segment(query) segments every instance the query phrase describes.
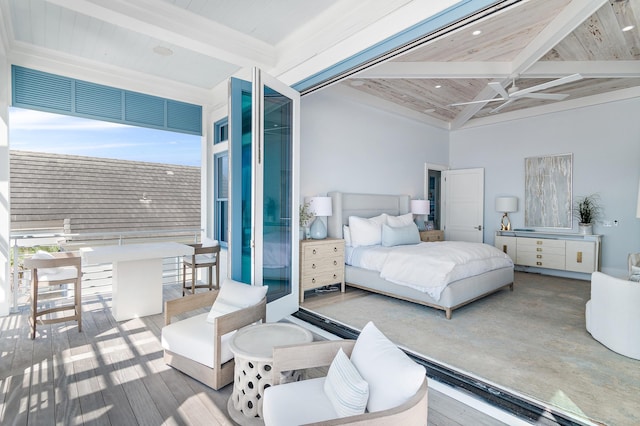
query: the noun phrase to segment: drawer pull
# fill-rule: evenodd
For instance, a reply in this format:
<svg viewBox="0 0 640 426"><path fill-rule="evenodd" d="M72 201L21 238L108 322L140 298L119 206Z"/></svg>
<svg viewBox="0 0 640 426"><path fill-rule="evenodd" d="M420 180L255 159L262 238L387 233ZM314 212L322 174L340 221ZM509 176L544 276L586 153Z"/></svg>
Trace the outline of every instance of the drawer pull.
<svg viewBox="0 0 640 426"><path fill-rule="evenodd" d="M540 252L544 250L542 248L538 248L537 247L536 251Z"/></svg>
<svg viewBox="0 0 640 426"><path fill-rule="evenodd" d="M507 253L507 245L505 245L507 244L503 245L503 252L506 253Z"/></svg>
<svg viewBox="0 0 640 426"><path fill-rule="evenodd" d="M578 263L582 263L583 253L580 251L578 251L576 257L576 262Z"/></svg>
<svg viewBox="0 0 640 426"><path fill-rule="evenodd" d="M535 258L541 259L542 257L543 256L539 254L535 256L537 257Z"/></svg>
<svg viewBox="0 0 640 426"><path fill-rule="evenodd" d="M539 240L537 240L536 243L538 245L542 245L543 243L543 241Z"/></svg>
<svg viewBox="0 0 640 426"><path fill-rule="evenodd" d="M337 264L337 260L334 260L333 264L335 265L333 266L337 266L338 262Z"/></svg>
<svg viewBox="0 0 640 426"><path fill-rule="evenodd" d="M314 283L316 282L316 279L314 278L312 278L311 282Z"/></svg>
<svg viewBox="0 0 640 426"><path fill-rule="evenodd" d="M316 269L316 264L314 264L316 263L312 264L312 269Z"/></svg>
<svg viewBox="0 0 640 426"><path fill-rule="evenodd" d="M312 253L315 255L316 253L316 249L313 249Z"/></svg>
<svg viewBox="0 0 640 426"><path fill-rule="evenodd" d="M337 274L333 274L333 278L336 279L337 278Z"/></svg>
<svg viewBox="0 0 640 426"><path fill-rule="evenodd" d="M334 252L337 252L338 250L338 248L336 247L334 247Z"/></svg>
<svg viewBox="0 0 640 426"><path fill-rule="evenodd" d="M536 262L537 267L538 266L542 266L542 262L538 262L540 261Z"/></svg>

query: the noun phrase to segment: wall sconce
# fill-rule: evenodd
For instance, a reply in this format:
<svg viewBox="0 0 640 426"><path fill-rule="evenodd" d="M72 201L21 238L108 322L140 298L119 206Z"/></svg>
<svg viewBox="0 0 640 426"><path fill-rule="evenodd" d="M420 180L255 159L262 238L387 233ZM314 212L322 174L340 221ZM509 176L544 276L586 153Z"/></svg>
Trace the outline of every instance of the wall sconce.
<svg viewBox="0 0 640 426"><path fill-rule="evenodd" d="M508 215L509 212L516 212L518 209L518 198L509 196L507 197L497 197L495 201L495 210L498 212L502 212L504 213L501 220L501 226L500 230L511 230L511 224Z"/></svg>
<svg viewBox="0 0 640 426"><path fill-rule="evenodd" d="M424 224L424 220L420 221L417 220L417 215L425 215L429 214L430 204L429 200L421 200L417 199L415 200L411 200L411 213L416 216L415 220L416 220L416 224L419 230L424 230L425 228Z"/></svg>
<svg viewBox="0 0 640 426"><path fill-rule="evenodd" d="M327 237L327 230L326 226L321 218L322 217L332 216L332 202L331 197L322 197L309 197L305 199L305 202L309 203L309 211L315 215L315 218L310 228L310 237L313 239L323 239Z"/></svg>

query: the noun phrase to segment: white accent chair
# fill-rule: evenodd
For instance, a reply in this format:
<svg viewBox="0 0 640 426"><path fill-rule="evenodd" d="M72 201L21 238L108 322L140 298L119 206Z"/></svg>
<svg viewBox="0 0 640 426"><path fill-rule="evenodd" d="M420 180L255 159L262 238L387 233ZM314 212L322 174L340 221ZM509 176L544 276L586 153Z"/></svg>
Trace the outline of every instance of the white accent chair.
<svg viewBox="0 0 640 426"><path fill-rule="evenodd" d="M263 418L266 426L285 426L309 424L336 425L404 425L427 425L428 406L426 373L424 367L414 362L390 341L370 322L364 328L357 340L318 341L303 345L282 346L273 348L273 386L265 389L263 408ZM329 366L328 376L281 384L282 372ZM331 374L334 365L341 357L340 348L360 375L354 382L352 374L349 380ZM354 402L353 388L361 389L361 379L368 383L368 394L363 401L359 395ZM359 413L345 413L345 409L350 412L355 407L359 407Z"/></svg>
<svg viewBox="0 0 640 426"><path fill-rule="evenodd" d="M234 333L242 327L266 320L266 286L252 286L227 279L221 285L221 289L191 295L165 302L165 325L162 330L161 340L164 351L164 359L167 364L212 388L217 390L233 382L234 376L234 357L228 345ZM210 311L199 314L171 323L172 317L206 307L211 307Z"/></svg>
<svg viewBox="0 0 640 426"><path fill-rule="evenodd" d="M640 360L640 283L609 276L600 272L593 272L591 278L591 298L586 305L586 329L594 338L608 348L622 355L635 359Z"/></svg>

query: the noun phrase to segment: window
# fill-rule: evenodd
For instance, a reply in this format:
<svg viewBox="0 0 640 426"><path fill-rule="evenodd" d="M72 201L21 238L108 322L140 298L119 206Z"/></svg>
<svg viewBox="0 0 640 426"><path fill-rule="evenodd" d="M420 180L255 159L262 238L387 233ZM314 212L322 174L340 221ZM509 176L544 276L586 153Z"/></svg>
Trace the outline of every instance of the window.
<svg viewBox="0 0 640 426"><path fill-rule="evenodd" d="M228 118L224 118L214 124L214 145L228 140Z"/></svg>
<svg viewBox="0 0 640 426"><path fill-rule="evenodd" d="M215 225L215 238L220 242L222 246L226 247L228 242L228 175L229 169L228 152L215 155L215 176L214 189L215 193L214 197Z"/></svg>

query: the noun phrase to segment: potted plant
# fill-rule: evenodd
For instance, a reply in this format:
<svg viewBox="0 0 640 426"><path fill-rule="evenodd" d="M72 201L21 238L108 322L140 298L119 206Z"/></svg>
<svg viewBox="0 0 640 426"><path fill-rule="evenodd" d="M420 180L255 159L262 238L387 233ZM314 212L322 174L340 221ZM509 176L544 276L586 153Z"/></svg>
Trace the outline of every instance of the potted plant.
<svg viewBox="0 0 640 426"><path fill-rule="evenodd" d="M577 197L574 203L574 207L573 211L574 215L578 220L579 230L581 234L592 234L593 225L600 216L602 212L602 209L599 203L600 201L598 194L592 194L585 196Z"/></svg>
<svg viewBox="0 0 640 426"><path fill-rule="evenodd" d="M302 234L304 239L308 239L310 236L310 230L309 228L311 220L315 217L314 213L310 211L310 205L307 201L303 204L299 206L299 218L300 226L304 232Z"/></svg>

